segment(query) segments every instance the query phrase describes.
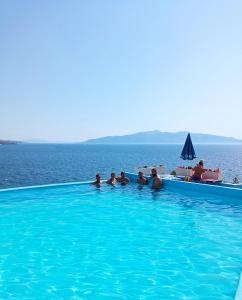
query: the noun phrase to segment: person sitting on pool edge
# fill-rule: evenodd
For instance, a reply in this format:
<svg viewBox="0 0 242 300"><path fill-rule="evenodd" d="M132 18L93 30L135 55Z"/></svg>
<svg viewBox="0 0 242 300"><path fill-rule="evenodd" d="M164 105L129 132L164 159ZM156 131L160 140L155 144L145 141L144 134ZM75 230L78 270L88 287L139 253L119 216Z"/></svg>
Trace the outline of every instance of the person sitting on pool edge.
<svg viewBox="0 0 242 300"><path fill-rule="evenodd" d="M192 176L192 180L195 181L200 181L202 178L202 174L207 170L205 169L204 168L204 164L202 160L200 160L198 164L193 168L194 174Z"/></svg>
<svg viewBox="0 0 242 300"><path fill-rule="evenodd" d="M136 182L139 184L143 185L147 185L148 183L148 179L144 177L143 172L139 171L138 174L138 178Z"/></svg>
<svg viewBox="0 0 242 300"><path fill-rule="evenodd" d="M116 176L114 172L112 172L109 181L108 179L106 183L111 185L115 185L117 181Z"/></svg>
<svg viewBox="0 0 242 300"><path fill-rule="evenodd" d="M158 177L157 171L154 167L151 171L151 176L153 179L151 188L154 189L160 189L162 186L162 181L159 176Z"/></svg>
<svg viewBox="0 0 242 300"><path fill-rule="evenodd" d="M125 176L125 172L122 171L119 178L118 176L117 178L117 182L121 183L121 185L125 185L129 183L130 182L129 178Z"/></svg>
<svg viewBox="0 0 242 300"><path fill-rule="evenodd" d="M100 187L102 182L101 183L101 178L100 174L96 174L96 180L93 182L91 183L94 185L96 185L96 187Z"/></svg>

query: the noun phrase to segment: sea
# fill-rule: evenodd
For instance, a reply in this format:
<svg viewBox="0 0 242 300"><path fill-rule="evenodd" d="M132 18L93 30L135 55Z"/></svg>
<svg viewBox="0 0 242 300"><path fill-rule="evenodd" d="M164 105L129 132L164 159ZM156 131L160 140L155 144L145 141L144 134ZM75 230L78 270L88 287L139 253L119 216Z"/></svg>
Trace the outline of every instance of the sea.
<svg viewBox="0 0 242 300"><path fill-rule="evenodd" d="M219 168L222 169L225 181L232 182L234 177L238 177L242 182L242 145L235 144L217 145L194 145L196 153L197 159L190 161L185 161L179 158L183 145L171 144L148 144L116 145L72 144L16 144L14 145L4 145L0 146L0 188L4 188L28 186L46 184L93 180L96 173L100 173L103 179L108 178L111 172L121 173L119 171L135 172L137 167L157 165L165 165L168 174L178 166L194 166L200 159L204 159L205 167L213 169Z"/></svg>

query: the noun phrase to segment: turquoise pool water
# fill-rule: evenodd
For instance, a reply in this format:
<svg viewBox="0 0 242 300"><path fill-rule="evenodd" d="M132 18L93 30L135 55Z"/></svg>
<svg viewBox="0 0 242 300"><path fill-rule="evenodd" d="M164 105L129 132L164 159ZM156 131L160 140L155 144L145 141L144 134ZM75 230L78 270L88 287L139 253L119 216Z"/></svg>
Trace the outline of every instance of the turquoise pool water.
<svg viewBox="0 0 242 300"><path fill-rule="evenodd" d="M172 299L199 299L222 300L234 298L242 265L242 207L232 203L230 199L192 193L183 194L178 191L164 190L153 192L147 187L140 189L134 185L112 188L108 186L98 189L89 185L71 185L65 186L20 190L0 193L0 299L86 299L90 300L119 299L147 300Z"/></svg>

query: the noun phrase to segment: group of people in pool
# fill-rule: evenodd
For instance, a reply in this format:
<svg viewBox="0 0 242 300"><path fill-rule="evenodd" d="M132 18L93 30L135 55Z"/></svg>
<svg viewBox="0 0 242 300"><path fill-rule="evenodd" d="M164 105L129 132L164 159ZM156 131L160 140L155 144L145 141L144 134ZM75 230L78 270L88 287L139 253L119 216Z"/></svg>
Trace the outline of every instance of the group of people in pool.
<svg viewBox="0 0 242 300"><path fill-rule="evenodd" d="M96 174L96 179L92 184L98 186L96 187L101 187L102 183L104 183L115 186L117 184L125 185L129 184L130 180L127 176L126 176L124 171L120 172L120 176L116 177L116 174L113 172L111 173L110 178L106 181L102 181L100 174ZM194 173L191 179L194 181L200 181L202 177L202 174L207 170L204 168L204 164L202 160L200 160L198 164L193 168ZM162 186L162 180L157 173L157 171L154 167L151 172L151 187L153 189L160 189ZM148 185L150 182L144 175L141 171L138 173L138 177L136 182L141 185Z"/></svg>
<svg viewBox="0 0 242 300"><path fill-rule="evenodd" d="M101 187L102 183L104 183L115 186L117 184L126 185L130 183L130 179L124 174L126 173L122 171L118 177L117 178L114 172L111 173L110 179L104 182L102 180L100 174L96 174L96 179L92 184L98 187ZM151 172L152 181L151 182L151 188L154 189L160 189L162 186L162 180L157 173L157 171L154 167ZM147 185L150 183L148 179L144 176L143 172L139 172L138 175L137 181L136 182L141 185Z"/></svg>

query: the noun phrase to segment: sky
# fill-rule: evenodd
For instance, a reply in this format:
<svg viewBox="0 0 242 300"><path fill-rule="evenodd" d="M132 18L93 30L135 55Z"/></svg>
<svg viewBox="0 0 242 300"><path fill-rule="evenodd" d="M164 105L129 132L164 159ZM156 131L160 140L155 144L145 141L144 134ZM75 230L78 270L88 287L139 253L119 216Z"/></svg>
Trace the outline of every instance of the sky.
<svg viewBox="0 0 242 300"><path fill-rule="evenodd" d="M186 131L215 134L242 138L241 116L242 112L242 1L204 0L124 0L120 1L108 0L69 0L45 0L39 1L9 0L0 3L0 139L30 140L35 139L64 142L74 142L109 135L119 135L151 130L172 131Z"/></svg>

